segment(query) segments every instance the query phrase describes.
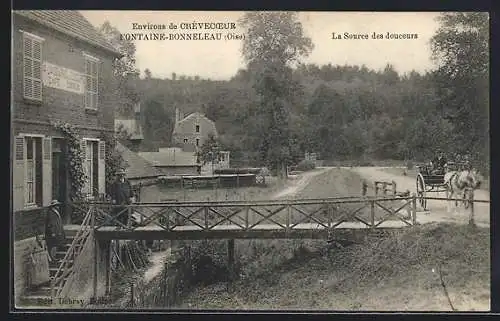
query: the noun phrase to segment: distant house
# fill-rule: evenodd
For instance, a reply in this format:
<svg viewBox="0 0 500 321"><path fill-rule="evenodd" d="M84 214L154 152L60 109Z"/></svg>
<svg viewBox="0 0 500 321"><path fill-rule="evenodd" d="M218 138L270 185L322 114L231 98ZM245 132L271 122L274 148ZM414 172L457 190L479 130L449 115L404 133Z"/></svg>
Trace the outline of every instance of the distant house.
<svg viewBox="0 0 500 321"><path fill-rule="evenodd" d="M128 179L133 185L138 184L148 185L155 182L157 177L161 174L159 170L153 166L153 164L139 155L138 153L132 151L123 145L117 142L116 148L121 154L124 159L128 165L125 170Z"/></svg>
<svg viewBox="0 0 500 321"><path fill-rule="evenodd" d="M178 108L176 108L175 115L175 123L172 138L173 144L184 152L196 153L208 138L211 134L216 138L219 136L214 122L201 113L197 112L192 113L185 117L182 116ZM229 168L230 164L230 153L227 151L221 151L219 155L218 160L213 163L203 164L198 164L200 167L199 174L210 175L214 169Z"/></svg>
<svg viewBox="0 0 500 321"><path fill-rule="evenodd" d="M175 115L176 115L174 128L172 136L172 141L175 147L181 147L183 151L195 152L200 147L201 147L210 134L214 135L216 137L218 136L216 127L214 122L199 112L195 112L185 117L182 116L178 108L176 108Z"/></svg>
<svg viewBox="0 0 500 321"><path fill-rule="evenodd" d="M125 133L129 136L129 144L127 144L130 148L132 150L137 152L141 143L144 139L142 127L141 108L140 101L134 105L134 112L133 116L115 116L115 131Z"/></svg>
<svg viewBox="0 0 500 321"><path fill-rule="evenodd" d="M180 175L199 175L201 171L201 166L197 161L197 157L195 151L184 151L180 148L176 147L171 147L167 148L160 148L158 152L139 152L138 154L149 162L163 175L171 176Z"/></svg>

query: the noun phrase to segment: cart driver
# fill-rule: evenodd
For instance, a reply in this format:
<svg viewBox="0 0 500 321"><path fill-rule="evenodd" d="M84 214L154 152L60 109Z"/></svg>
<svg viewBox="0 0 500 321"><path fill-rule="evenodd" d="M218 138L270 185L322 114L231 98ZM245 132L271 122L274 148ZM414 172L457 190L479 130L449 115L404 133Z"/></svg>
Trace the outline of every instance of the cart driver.
<svg viewBox="0 0 500 321"><path fill-rule="evenodd" d="M432 166L432 170L433 174L439 175L445 173L445 168L447 164L447 161L444 153L440 150L438 150L435 157L431 162Z"/></svg>

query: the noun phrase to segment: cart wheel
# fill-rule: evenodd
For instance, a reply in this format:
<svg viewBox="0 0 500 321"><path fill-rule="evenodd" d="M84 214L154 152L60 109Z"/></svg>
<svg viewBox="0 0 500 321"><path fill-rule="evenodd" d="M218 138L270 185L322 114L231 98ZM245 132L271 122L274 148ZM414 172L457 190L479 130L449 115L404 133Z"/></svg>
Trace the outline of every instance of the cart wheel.
<svg viewBox="0 0 500 321"><path fill-rule="evenodd" d="M419 203L423 210L425 210L427 209L426 204L427 206L426 193L426 189L425 182L423 176L419 173L417 176L416 184L417 190L417 196L419 200Z"/></svg>

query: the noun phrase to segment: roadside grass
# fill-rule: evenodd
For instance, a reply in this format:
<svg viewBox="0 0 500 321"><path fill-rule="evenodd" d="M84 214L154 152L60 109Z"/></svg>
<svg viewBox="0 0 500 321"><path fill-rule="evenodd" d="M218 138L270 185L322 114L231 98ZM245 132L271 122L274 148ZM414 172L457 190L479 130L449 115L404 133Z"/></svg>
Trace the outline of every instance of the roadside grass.
<svg viewBox="0 0 500 321"><path fill-rule="evenodd" d="M268 267L252 277L237 281L229 292L220 284L195 289L183 302L180 307L228 309L314 309L337 310L418 311L452 311L442 288L439 269L454 308L458 310L489 310L490 298L490 230L450 224L427 224L416 228L400 231L384 237L368 238L362 243L344 247L322 246L313 250L302 247L289 259L276 266Z"/></svg>

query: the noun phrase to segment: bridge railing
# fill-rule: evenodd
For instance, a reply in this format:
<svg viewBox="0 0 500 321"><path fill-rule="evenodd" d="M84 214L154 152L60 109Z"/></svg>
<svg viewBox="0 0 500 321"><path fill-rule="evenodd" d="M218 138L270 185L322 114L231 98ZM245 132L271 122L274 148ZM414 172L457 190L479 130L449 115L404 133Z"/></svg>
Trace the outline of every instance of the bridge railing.
<svg viewBox="0 0 500 321"><path fill-rule="evenodd" d="M259 229L281 230L290 231L297 229L312 229L359 228L374 228L393 224L388 221L395 221L404 226L411 226L416 224L416 195L406 197L341 197L337 198L267 201L181 202L149 203L139 203L123 206L100 203L92 203L96 217L94 229L99 230L113 228L130 231L140 228L153 227L167 231L195 230L206 231L225 229L247 231Z"/></svg>

